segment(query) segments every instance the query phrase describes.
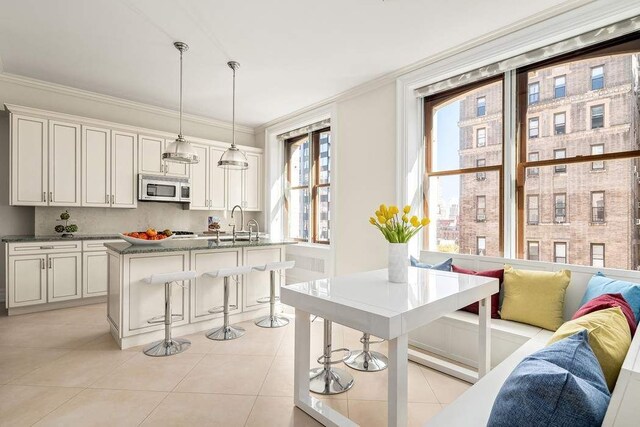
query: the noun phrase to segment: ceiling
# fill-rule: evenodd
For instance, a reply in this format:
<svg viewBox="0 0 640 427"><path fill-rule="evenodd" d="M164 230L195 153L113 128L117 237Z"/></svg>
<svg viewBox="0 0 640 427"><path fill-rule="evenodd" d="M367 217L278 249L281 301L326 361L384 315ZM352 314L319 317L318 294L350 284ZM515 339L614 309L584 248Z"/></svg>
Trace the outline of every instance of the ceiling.
<svg viewBox="0 0 640 427"><path fill-rule="evenodd" d="M563 3L580 3L575 1L541 0L524 2L509 0L449 0L445 3L434 0L145 0L0 0L0 63L2 71L162 107L178 109L178 53L171 44L178 39L191 45L184 58L184 111L188 113L231 121L231 70L225 65L230 58L242 63L237 75L237 121L243 125L257 126L433 55L491 33Z"/></svg>

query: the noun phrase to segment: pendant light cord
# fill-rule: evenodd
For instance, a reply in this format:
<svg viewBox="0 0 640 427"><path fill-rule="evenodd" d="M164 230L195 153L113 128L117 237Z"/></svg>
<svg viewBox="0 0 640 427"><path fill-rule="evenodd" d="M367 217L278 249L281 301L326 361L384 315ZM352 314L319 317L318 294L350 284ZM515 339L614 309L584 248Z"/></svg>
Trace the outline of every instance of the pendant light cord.
<svg viewBox="0 0 640 427"><path fill-rule="evenodd" d="M180 83L179 87L180 97L180 101L179 122L179 136L182 137L182 125L183 103L183 49L180 49Z"/></svg>
<svg viewBox="0 0 640 427"><path fill-rule="evenodd" d="M235 94L236 88L235 84L236 78L236 70L235 66L233 67L232 68L233 72L232 97L232 147L235 147Z"/></svg>

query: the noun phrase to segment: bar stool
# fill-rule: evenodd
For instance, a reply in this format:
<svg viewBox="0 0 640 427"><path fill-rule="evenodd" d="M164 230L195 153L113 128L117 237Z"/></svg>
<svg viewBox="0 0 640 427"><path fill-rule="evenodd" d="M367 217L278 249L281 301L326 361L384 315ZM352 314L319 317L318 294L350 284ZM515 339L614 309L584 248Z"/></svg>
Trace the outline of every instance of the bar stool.
<svg viewBox="0 0 640 427"><path fill-rule="evenodd" d="M236 309L236 305L229 305L229 282L231 277L249 273L251 270L251 266L240 266L238 267L226 268L215 271L204 273L204 275L214 278L218 278L222 277L224 282L224 289L223 306L215 307L207 311L212 314L224 313L223 322L223 327L212 329L206 332L206 337L213 340L230 340L238 338L245 334L244 328L229 325L229 308Z"/></svg>
<svg viewBox="0 0 640 427"><path fill-rule="evenodd" d="M354 383L354 379L352 375L345 370L330 366L342 362L350 356L350 349L343 348L332 350L332 322L324 319L324 338L323 342L324 348L323 355L316 360L322 367L310 370L310 391L319 394L326 395L330 395L342 393L350 389ZM331 358L332 353L342 351L346 352L345 356L340 360L332 361Z"/></svg>
<svg viewBox="0 0 640 427"><path fill-rule="evenodd" d="M343 362L349 367L360 371L375 372L386 369L388 365L388 358L379 352L370 351L370 344L375 344L384 342L384 340L376 341L370 341L370 333L363 333L363 335L360 339L360 341L363 345L363 351L354 352Z"/></svg>
<svg viewBox="0 0 640 427"><path fill-rule="evenodd" d="M196 278L196 272L192 271L181 271L177 272L154 274L143 280L149 284L159 284L164 283L165 287L165 314L161 316L157 316L146 321L150 324L154 324L165 323L165 339L154 342L143 349L145 355L156 357L161 357L174 355L182 352L189 348L191 344L189 340L181 338L172 338L171 331L173 317L182 318L182 315L172 314L171 305L171 284L174 283L184 288L185 286L177 282L191 280Z"/></svg>
<svg viewBox="0 0 640 427"><path fill-rule="evenodd" d="M289 323L288 319L282 316L277 316L275 313L275 303L281 299L276 294L276 272L280 270L286 270L294 267L296 261L289 261L285 262L274 262L264 265L254 266L253 269L259 271L270 271L270 295L267 297L260 298L256 301L261 304L270 303L270 314L259 319L255 323L257 326L265 328L277 328L285 326Z"/></svg>

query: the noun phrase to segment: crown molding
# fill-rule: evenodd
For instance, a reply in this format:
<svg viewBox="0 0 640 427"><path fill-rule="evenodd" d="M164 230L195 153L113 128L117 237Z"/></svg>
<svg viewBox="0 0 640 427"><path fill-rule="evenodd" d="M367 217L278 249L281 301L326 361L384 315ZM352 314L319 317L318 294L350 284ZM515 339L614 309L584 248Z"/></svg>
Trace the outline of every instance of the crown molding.
<svg viewBox="0 0 640 427"><path fill-rule="evenodd" d="M116 97L76 88L18 75L10 73L2 72L2 64L0 60L0 82L4 82L22 86L56 93L83 99L99 102L146 112L178 119L179 115L178 111ZM230 130L232 129L232 124L228 122L202 116L190 114L183 114L183 119L188 121ZM236 131L247 134L254 135L254 128L236 124Z"/></svg>

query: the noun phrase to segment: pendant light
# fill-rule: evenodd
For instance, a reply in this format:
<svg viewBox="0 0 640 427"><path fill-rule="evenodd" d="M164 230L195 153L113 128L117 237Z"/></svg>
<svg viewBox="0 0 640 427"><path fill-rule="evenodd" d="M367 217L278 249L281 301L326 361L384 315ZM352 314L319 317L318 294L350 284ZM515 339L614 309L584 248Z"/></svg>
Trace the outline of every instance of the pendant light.
<svg viewBox="0 0 640 427"><path fill-rule="evenodd" d="M231 145L222 155L218 163L218 166L226 169L243 170L248 169L248 163L245 154L236 147L235 142L235 81L236 71L241 65L235 61L230 61L226 64L233 70L233 90L232 113L232 141Z"/></svg>
<svg viewBox="0 0 640 427"><path fill-rule="evenodd" d="M163 160L167 162L194 164L199 162L199 157L190 143L183 137L182 132L183 97L183 73L182 68L183 58L183 52L188 51L188 44L181 42L175 42L174 46L180 53L180 101L179 124L179 133L176 139L167 146L165 151L162 155Z"/></svg>

